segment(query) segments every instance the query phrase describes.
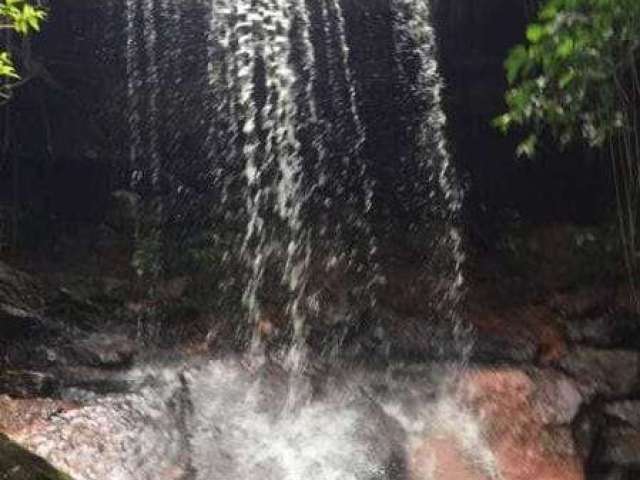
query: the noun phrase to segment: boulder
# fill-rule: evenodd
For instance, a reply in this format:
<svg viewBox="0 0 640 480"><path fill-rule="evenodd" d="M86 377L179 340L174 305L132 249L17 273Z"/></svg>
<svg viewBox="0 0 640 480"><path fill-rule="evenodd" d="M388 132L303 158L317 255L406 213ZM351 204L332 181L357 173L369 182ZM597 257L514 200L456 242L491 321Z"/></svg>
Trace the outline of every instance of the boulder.
<svg viewBox="0 0 640 480"><path fill-rule="evenodd" d="M481 370L469 372L461 383L461 397L478 418L483 419L485 436L495 459L496 466L503 480L584 480L584 474L581 459L572 436L569 424L576 415L583 400L577 389L567 377L547 371L527 372L515 369Z"/></svg>
<svg viewBox="0 0 640 480"><path fill-rule="evenodd" d="M597 461L602 464L619 466L627 468L640 469L640 401L620 401L604 404L603 409L607 424L603 431L600 444L601 448L597 457Z"/></svg>
<svg viewBox="0 0 640 480"><path fill-rule="evenodd" d="M428 439L412 451L409 468L410 472L409 480L493 480L474 465L473 461L468 458L458 440L453 437L444 436L440 438Z"/></svg>
<svg viewBox="0 0 640 480"><path fill-rule="evenodd" d="M601 437L602 447L598 460L599 464L612 465L633 469L640 469L640 430L631 427L619 426L613 426L605 429Z"/></svg>
<svg viewBox="0 0 640 480"><path fill-rule="evenodd" d="M445 416L438 409L427 417L435 426L411 450L409 460L410 479L418 480L584 480L583 460L575 443L571 426L582 406L583 396L571 379L554 370L506 368L495 369L481 368L461 374L458 390L444 405L449 409Z"/></svg>
<svg viewBox="0 0 640 480"><path fill-rule="evenodd" d="M587 347L577 347L559 360L558 364L561 369L577 381L586 392L595 395L602 395L608 397L617 397L631 394L638 389L640 378L640 352L624 350L606 350Z"/></svg>
<svg viewBox="0 0 640 480"><path fill-rule="evenodd" d="M610 288L598 286L589 286L566 292L556 292L552 293L547 302L548 306L555 312L566 318L578 318L585 317L589 315L596 315L608 309L614 301L615 292Z"/></svg>
<svg viewBox="0 0 640 480"><path fill-rule="evenodd" d="M574 343L587 345L598 348L640 350L640 319L637 315L633 315L629 313L618 312L580 319L568 322L566 331L569 339Z"/></svg>
<svg viewBox="0 0 640 480"><path fill-rule="evenodd" d="M583 460L584 464L591 465L597 453L598 442L600 438L601 432L605 424L605 420L598 405L588 404L582 408L572 423L573 438L574 438L579 455Z"/></svg>
<svg viewBox="0 0 640 480"><path fill-rule="evenodd" d="M640 430L640 401L633 401L630 400L626 401L612 402L604 405L604 412L608 417Z"/></svg>

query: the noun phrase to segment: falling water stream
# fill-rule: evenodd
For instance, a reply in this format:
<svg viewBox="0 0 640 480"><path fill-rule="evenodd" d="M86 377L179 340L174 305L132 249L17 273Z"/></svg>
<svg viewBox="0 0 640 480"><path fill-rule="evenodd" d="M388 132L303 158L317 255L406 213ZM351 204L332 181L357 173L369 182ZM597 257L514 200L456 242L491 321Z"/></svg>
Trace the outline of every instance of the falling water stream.
<svg viewBox="0 0 640 480"><path fill-rule="evenodd" d="M127 114L132 187L152 199L156 226L163 225L161 193L165 171L173 162L163 134L169 108L180 109L179 95L166 87L159 76L176 73L175 89L183 79L179 64L187 53L204 77L196 125L202 125L199 146L212 188L221 224L213 241L226 261L239 267L230 273L241 281L241 306L245 354L220 358L150 359L116 378L122 390L105 395L83 388L68 388L62 395L83 406L57 416L41 429L18 438L79 480L212 479L335 480L395 479L434 480L445 478L437 465L419 476L411 470L411 454L425 439L442 434L457 437L470 460L487 479L498 479L478 422L461 407L449 387L470 353L470 335L456 312L462 297L464 254L457 225L462 199L445 140L440 81L428 3L415 0L390 0L395 62L405 101L415 105L418 117L409 137L411 153L399 161L412 172L407 187L424 207L414 222L432 227L431 249L445 269L420 273L444 285L430 304L446 321L458 355L447 363L408 365L392 360L381 366L342 359L341 339L332 344L331 355L323 356L309 347L308 336L313 319L322 313L337 312L355 297L374 318L378 310L377 293L390 279L380 252L383 245L378 170L372 158L367 119L361 114L362 94L343 1L335 0L210 0L206 3L173 0L126 0L124 7ZM280 298L279 315L288 337L274 351L266 344L263 326L270 297ZM324 303L319 300L336 271L356 280ZM184 25L194 3L206 17L188 25L206 29L188 43ZM226 228L240 219L241 229L231 240L220 241ZM353 321L349 315L339 312L340 321Z"/></svg>

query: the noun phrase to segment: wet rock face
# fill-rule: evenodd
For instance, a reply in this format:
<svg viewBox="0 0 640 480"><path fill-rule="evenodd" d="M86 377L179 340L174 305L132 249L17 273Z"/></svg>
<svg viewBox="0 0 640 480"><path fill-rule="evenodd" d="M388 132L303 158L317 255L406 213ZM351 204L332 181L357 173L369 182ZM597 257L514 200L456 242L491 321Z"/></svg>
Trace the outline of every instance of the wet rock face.
<svg viewBox="0 0 640 480"><path fill-rule="evenodd" d="M0 261L0 339L6 339L31 331L40 324L48 295L44 285L33 277L12 268Z"/></svg>
<svg viewBox="0 0 640 480"><path fill-rule="evenodd" d="M628 471L640 471L640 402L631 400L607 403L601 406L601 412L602 418L599 425L599 444L594 454L594 462L613 470L620 469Z"/></svg>
<svg viewBox="0 0 640 480"><path fill-rule="evenodd" d="M125 367L131 364L138 349L138 345L128 337L123 335L97 334L92 334L84 338L79 340L71 345L68 349L68 353L74 364L87 365L95 367L112 368Z"/></svg>
<svg viewBox="0 0 640 480"><path fill-rule="evenodd" d="M631 349L640 347L640 317L626 313L618 313L616 314L606 314L590 317L583 318L569 323L567 327L567 335L572 342L587 345L598 348L623 349Z"/></svg>
<svg viewBox="0 0 640 480"><path fill-rule="evenodd" d="M411 473L410 480L436 479L441 480L492 480L470 462L456 439L448 437L427 440L417 447L412 453L410 469Z"/></svg>
<svg viewBox="0 0 640 480"><path fill-rule="evenodd" d="M42 425L48 422L58 414L78 408L73 402L45 398L35 399L21 399L9 397L8 395L0 395L0 431L9 435L30 429L35 428L36 425Z"/></svg>

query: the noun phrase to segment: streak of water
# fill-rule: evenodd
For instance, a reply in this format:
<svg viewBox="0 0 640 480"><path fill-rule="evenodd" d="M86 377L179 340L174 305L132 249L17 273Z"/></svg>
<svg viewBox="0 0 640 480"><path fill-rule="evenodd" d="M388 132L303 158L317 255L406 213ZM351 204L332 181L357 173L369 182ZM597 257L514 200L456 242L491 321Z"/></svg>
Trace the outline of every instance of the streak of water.
<svg viewBox="0 0 640 480"><path fill-rule="evenodd" d="M239 123L235 107L237 90L233 80L235 76L235 63L234 58L235 32L233 25L235 14L235 2L227 0L211 0L209 12L209 28L206 35L207 59L207 75L206 80L209 111L209 122L204 143L207 157L207 163L212 170L212 180L216 188L220 189L220 204L226 206L228 198L228 190L230 181L226 165L237 158L236 148L238 134L236 130Z"/></svg>
<svg viewBox="0 0 640 480"><path fill-rule="evenodd" d="M127 0L125 6L126 37L125 54L127 85L127 119L130 134L129 145L129 167L132 173L131 178L131 187L135 191L141 175L137 161L142 142L141 123L141 116L139 102L140 81L139 58L139 47L136 34L137 4L136 0Z"/></svg>
<svg viewBox="0 0 640 480"><path fill-rule="evenodd" d="M401 63L401 56L410 53L417 58L419 66L415 85L412 91L417 101L424 105L423 112L415 139L418 161L424 162L425 178L419 179L429 187L429 197L436 203L442 203L440 210L445 230L440 242L451 255L453 264L450 269L446 292L442 301L446 314L450 315L453 322L454 335L462 363L467 363L473 343L468 328L459 317L458 305L462 301L464 282L463 270L465 259L461 234L458 226L463 194L456 179L456 175L448 149L445 136L446 117L442 108L442 93L443 83L438 71L435 33L431 22L429 5L425 2L416 2L409 0L394 0L395 24L395 39L398 62Z"/></svg>
<svg viewBox="0 0 640 480"><path fill-rule="evenodd" d="M347 263L361 270L363 264L367 264L368 276L363 282L362 289L375 302L375 296L370 288L381 280L380 267L375 258L378 248L378 241L369 219L373 206L375 183L368 160L362 152L367 139L366 129L359 112L357 86L353 69L344 13L341 4L338 0L322 0L320 7L320 16L324 31L323 35L327 60L327 80L331 97L331 106L326 114L325 123L325 135L334 150L340 152L340 172L341 180L326 199L326 204L329 211L342 203L346 206L346 219L328 232L339 238L353 236L367 240L351 247L343 258ZM333 174L322 172L323 176ZM343 231L348 224L348 232Z"/></svg>
<svg viewBox="0 0 640 480"><path fill-rule="evenodd" d="M252 334L250 346L250 354L259 359L262 355L262 345L260 339L259 324L261 320L261 309L259 294L271 249L268 244L269 236L265 227L264 208L271 194L271 186L265 182L270 169L270 157L263 155L264 148L260 139L264 114L264 105L258 105L256 89L257 62L264 54L264 39L262 29L264 22L263 10L254 8L253 2L244 0L237 3L237 22L234 28L237 36L236 67L236 76L235 80L239 90L239 101L237 107L243 137L244 175L247 185L245 199L248 218L246 232L242 248L242 254L248 266L249 276L243 295L243 301L248 313L248 319Z"/></svg>
<svg viewBox="0 0 640 480"><path fill-rule="evenodd" d="M158 106L159 84L158 54L157 50L158 34L156 22L156 4L154 0L144 0L142 5L143 35L145 42L144 48L147 61L147 66L145 74L146 88L148 95L148 105L146 119L148 123L146 130L148 137L145 153L149 158L149 165L151 185L153 191L157 193L160 187L162 168L161 156L158 147L159 140L158 135Z"/></svg>
<svg viewBox="0 0 640 480"><path fill-rule="evenodd" d="M267 93L267 105L263 112L263 125L267 131L265 154L269 165L277 163L278 167L275 210L286 225L288 238L283 239L285 255L282 276L283 283L287 286L291 298L286 308L292 322L293 336L288 357L289 366L293 372L304 369L305 327L305 318L301 305L307 279L310 248L301 217L301 211L304 206L304 199L302 189L302 161L301 146L298 135L300 113L297 102L297 89L306 92L307 88L298 76L291 63L292 49L289 37L292 26L292 13L287 2L282 0L272 0L266 7L264 14L267 25L265 43L265 70Z"/></svg>

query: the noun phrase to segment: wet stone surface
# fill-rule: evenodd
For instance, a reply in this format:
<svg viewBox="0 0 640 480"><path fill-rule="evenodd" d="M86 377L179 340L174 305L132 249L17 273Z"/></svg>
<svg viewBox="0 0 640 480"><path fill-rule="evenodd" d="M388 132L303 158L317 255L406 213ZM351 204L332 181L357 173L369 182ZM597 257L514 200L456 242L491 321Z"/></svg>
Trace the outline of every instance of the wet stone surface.
<svg viewBox="0 0 640 480"><path fill-rule="evenodd" d="M372 479L415 480L583 480L580 463L568 424L576 414L581 399L566 377L552 372L524 372L513 369L479 369L466 372L459 389L443 389L457 373L446 365L398 365L391 369L369 370L351 365L336 366L324 371L320 379L292 378L289 373L271 364L253 370L240 360L230 359L173 364L141 366L123 375L132 387L129 393L97 394L77 388L69 391L73 406L13 428L12 437L74 476L75 480L113 478L129 480L187 478L207 480L214 478L297 480L301 478L324 480Z"/></svg>

